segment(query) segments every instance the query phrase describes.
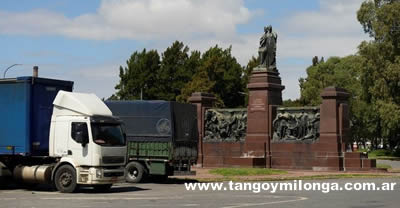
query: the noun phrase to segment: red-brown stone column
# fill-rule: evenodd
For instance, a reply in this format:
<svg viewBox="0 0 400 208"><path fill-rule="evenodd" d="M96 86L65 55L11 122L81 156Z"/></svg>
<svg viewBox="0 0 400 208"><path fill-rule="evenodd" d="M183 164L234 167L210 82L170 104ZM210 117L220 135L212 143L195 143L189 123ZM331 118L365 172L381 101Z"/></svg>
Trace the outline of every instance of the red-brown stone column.
<svg viewBox="0 0 400 208"><path fill-rule="evenodd" d="M326 155L316 159L320 162L319 166L321 170L345 170L344 151L345 153L344 145L344 141L346 141L347 134L344 134L348 131L342 131L349 128L347 126L348 122L342 122L349 119L347 105L349 94L344 89L335 87L329 87L324 89L321 95L322 99L322 103L320 107L320 139L317 146L314 150L320 154L318 155ZM322 162L326 160L326 164Z"/></svg>
<svg viewBox="0 0 400 208"><path fill-rule="evenodd" d="M343 130L347 130L349 117L347 108L347 104L349 95L344 89L333 87L325 88L321 94L322 100L320 111L320 143L328 144L332 148L327 147L326 151L333 152L345 152L344 148L342 144L347 140L343 137L347 136Z"/></svg>
<svg viewBox="0 0 400 208"><path fill-rule="evenodd" d="M205 113L207 109L212 107L214 102L216 99L214 95L209 93L195 92L196 93L192 93L191 97L187 100L191 103L197 106L197 110L198 130L199 134L198 147L198 157L197 164L202 167L203 165L203 147L204 127Z"/></svg>
<svg viewBox="0 0 400 208"><path fill-rule="evenodd" d="M320 121L320 136L319 149L323 150L329 153L338 152L341 160L340 163L340 170L350 171L352 170L359 171L370 170L376 167L376 161L368 159L366 156L361 153L355 152L347 152L349 140L350 122L348 101L349 95L344 89L332 87L325 88L321 95L323 99L320 110L321 114Z"/></svg>
<svg viewBox="0 0 400 208"><path fill-rule="evenodd" d="M281 105L282 103L282 91L284 87L281 83L281 79L278 72L264 71L254 71L251 76L248 84L249 96L247 126L246 147L247 155L253 157L267 157L266 166L270 168L270 146L272 119L274 117L276 106Z"/></svg>

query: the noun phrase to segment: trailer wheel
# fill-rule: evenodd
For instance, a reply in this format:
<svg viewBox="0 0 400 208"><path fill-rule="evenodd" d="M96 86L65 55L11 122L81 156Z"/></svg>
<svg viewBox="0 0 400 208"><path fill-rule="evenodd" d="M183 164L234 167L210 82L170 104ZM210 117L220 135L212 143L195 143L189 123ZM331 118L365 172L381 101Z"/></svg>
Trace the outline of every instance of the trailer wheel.
<svg viewBox="0 0 400 208"><path fill-rule="evenodd" d="M57 190L63 193L70 193L74 192L77 188L76 172L74 168L72 166L68 165L62 165L62 166L58 168L55 174L54 183Z"/></svg>
<svg viewBox="0 0 400 208"><path fill-rule="evenodd" d="M126 181L130 183L138 183L142 181L143 180L146 173L145 174L145 169L143 165L137 162L131 162L127 164L125 168L126 172Z"/></svg>

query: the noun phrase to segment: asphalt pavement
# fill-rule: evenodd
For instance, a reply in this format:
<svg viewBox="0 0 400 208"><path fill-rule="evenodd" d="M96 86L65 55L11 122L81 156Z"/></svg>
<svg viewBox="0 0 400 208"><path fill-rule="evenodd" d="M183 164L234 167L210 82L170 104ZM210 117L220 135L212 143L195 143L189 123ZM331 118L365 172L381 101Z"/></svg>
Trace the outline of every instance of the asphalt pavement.
<svg viewBox="0 0 400 208"><path fill-rule="evenodd" d="M400 170L400 161L390 160L377 160L378 165L379 164L383 164L390 165L393 169L397 169Z"/></svg>
<svg viewBox="0 0 400 208"><path fill-rule="evenodd" d="M156 184L152 183L140 184L118 184L111 189L108 193L96 193L93 189L87 188L81 189L78 193L68 194L64 194L52 191L49 186L39 186L32 189L20 187L7 187L0 190L0 207L9 208L15 207L32 208L48 208L93 207L97 208L110 207L116 208L121 207L205 207L209 208L216 207L220 208L265 207L277 207L281 208L290 207L309 207L360 208L391 207L398 208L400 203L400 179L396 178L386 178L382 179L340 179L320 181L302 181L305 182L338 182L341 186L348 182L374 182L377 184L386 183L396 183L394 191L334 191L327 193L323 193L320 191L280 191L273 193L264 190L257 194L250 191L187 191L184 184L179 183L165 184ZM227 186L227 182L223 185Z"/></svg>

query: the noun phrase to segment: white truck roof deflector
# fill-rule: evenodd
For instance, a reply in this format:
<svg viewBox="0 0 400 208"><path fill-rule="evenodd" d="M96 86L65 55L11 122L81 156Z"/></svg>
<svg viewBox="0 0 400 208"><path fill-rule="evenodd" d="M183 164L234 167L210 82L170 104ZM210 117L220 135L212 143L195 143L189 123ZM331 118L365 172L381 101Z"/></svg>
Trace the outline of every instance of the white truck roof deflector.
<svg viewBox="0 0 400 208"><path fill-rule="evenodd" d="M105 105L103 101L94 94L79 93L73 92L73 93L60 90L58 93L53 103L53 104L57 109L58 112L55 114L60 114L67 115L69 110L73 114L81 114L89 116L98 115L108 116L112 116L112 113L109 108Z"/></svg>

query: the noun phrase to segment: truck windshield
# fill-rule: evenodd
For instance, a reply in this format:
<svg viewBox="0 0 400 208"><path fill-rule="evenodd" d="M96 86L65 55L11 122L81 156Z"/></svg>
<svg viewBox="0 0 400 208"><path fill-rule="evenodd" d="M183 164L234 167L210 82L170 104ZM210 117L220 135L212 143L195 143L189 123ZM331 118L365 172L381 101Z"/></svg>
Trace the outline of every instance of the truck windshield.
<svg viewBox="0 0 400 208"><path fill-rule="evenodd" d="M121 128L119 124L96 123L95 123L91 124L93 139L93 141L97 144L104 146L121 146L125 145L125 139Z"/></svg>

